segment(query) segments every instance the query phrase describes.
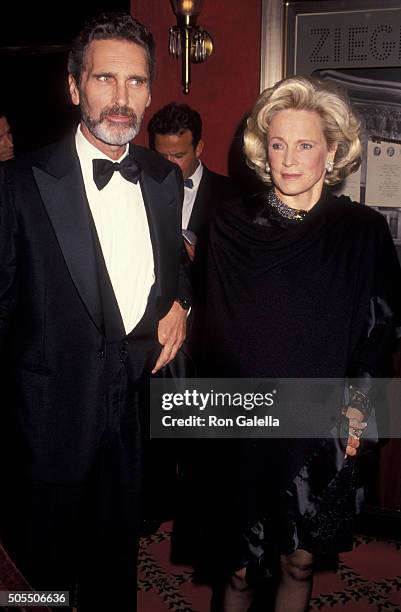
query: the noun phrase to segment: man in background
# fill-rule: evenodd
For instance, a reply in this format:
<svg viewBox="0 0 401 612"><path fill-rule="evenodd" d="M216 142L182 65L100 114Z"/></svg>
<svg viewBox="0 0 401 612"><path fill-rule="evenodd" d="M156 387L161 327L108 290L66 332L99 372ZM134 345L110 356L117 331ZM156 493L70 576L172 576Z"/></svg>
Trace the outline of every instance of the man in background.
<svg viewBox="0 0 401 612"><path fill-rule="evenodd" d="M197 257L191 269L194 292L194 304L189 318L187 340L181 359L181 370L189 377L194 376L197 371L201 345L203 304L205 297L202 291L203 267L207 261L205 256L208 226L217 208L235 192L230 178L210 171L200 159L205 145L202 136L202 119L198 112L187 105L173 102L166 105L154 114L148 125L150 147L167 159L180 167L184 180L184 199L182 213L182 226L185 249L190 260L194 260L196 248ZM158 513L162 512L161 518L180 514L180 503L171 508L171 496L166 492L177 490L177 465L180 478L188 450L182 442L151 440L145 478L145 514L151 517ZM164 460L162 465L156 459L159 454L152 451L152 447L162 448Z"/></svg>
<svg viewBox="0 0 401 612"><path fill-rule="evenodd" d="M12 132L8 122L7 118L2 110L0 108L0 163L12 159L14 156L14 149Z"/></svg>
<svg viewBox="0 0 401 612"><path fill-rule="evenodd" d="M202 139L202 120L199 113L185 104L178 104L173 102L165 106L154 114L148 125L150 146L164 157L180 167L184 178L184 200L182 214L182 230L190 230L197 238L202 237L212 216L219 205L232 194L233 190L230 179L222 175L210 171L201 161L201 157L204 147L204 143ZM185 240L185 244L189 257L193 261L195 245Z"/></svg>

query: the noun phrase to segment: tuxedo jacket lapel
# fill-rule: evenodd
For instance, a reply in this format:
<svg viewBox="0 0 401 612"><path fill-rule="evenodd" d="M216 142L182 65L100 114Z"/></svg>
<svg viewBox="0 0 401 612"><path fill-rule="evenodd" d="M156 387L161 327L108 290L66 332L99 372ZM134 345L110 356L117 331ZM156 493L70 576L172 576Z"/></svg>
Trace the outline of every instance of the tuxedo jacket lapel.
<svg viewBox="0 0 401 612"><path fill-rule="evenodd" d="M51 155L45 164L33 167L33 173L42 199L72 279L91 318L100 331L105 332L96 251L97 242L93 234L94 225L86 195L82 174L73 138L69 138L56 145ZM178 193L176 169L161 163L153 151L133 145L129 148L134 154L142 169L140 182L148 220L154 256L155 272L155 297L174 294L176 290L176 274L172 273L175 267L170 259L178 240L180 241L181 211L177 205L183 198L183 194Z"/></svg>
<svg viewBox="0 0 401 612"><path fill-rule="evenodd" d="M228 189L224 182L229 180L224 177L212 173L203 163L203 171L201 180L197 192L190 218L188 224L188 229L194 232L197 236L206 226L209 222L214 207L219 203L221 198Z"/></svg>
<svg viewBox="0 0 401 612"><path fill-rule="evenodd" d="M210 188L206 168L204 165L203 169L203 173L197 192L188 224L188 229L197 233L198 228L202 226L207 218L207 212L208 202L210 198Z"/></svg>
<svg viewBox="0 0 401 612"><path fill-rule="evenodd" d="M91 226L93 222L87 200L80 166L73 142L66 140L56 146L54 153L44 167L33 167L33 172L40 194L61 249L72 279L91 318L100 331L103 331L103 319L99 288L95 251Z"/></svg>

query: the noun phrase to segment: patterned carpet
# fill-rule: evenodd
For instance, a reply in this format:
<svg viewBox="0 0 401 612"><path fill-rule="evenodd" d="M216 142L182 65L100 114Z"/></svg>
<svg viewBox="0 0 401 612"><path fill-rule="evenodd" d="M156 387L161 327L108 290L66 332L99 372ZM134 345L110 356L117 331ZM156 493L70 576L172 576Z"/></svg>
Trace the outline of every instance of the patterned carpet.
<svg viewBox="0 0 401 612"><path fill-rule="evenodd" d="M345 612L379 612L386 611L401 612L401 542L386 540L380 540L365 536L356 536L353 551L341 554L336 571L322 571L316 574L310 611L333 612L341 610ZM209 612L211 590L205 586L194 585L190 568L171 564L169 560L171 527L170 523L165 523L154 536L141 539L139 570L138 612Z"/></svg>

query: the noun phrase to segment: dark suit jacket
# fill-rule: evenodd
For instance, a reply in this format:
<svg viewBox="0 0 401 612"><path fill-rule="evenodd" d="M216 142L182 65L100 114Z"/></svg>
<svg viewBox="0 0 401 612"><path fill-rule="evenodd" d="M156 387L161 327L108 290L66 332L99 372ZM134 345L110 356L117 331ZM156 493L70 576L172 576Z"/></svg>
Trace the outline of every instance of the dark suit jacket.
<svg viewBox="0 0 401 612"><path fill-rule="evenodd" d="M105 324L100 291L96 237L73 137L5 165L0 169L0 345L5 353L10 374L2 383L2 391L7 383L9 394L7 410L15 415L22 442L21 449L33 477L46 481L79 482L87 476L107 419L102 407L106 381L129 347L130 341L122 330L120 342L109 343L105 335ZM147 214L153 248L155 271L154 301L157 318L164 316L177 296L189 298L189 286L180 263L182 243L181 234L182 178L176 167L148 149L132 146L142 170L140 182ZM141 347L139 369L148 374L160 349L155 332L154 337L138 335L135 341L135 350Z"/></svg>
<svg viewBox="0 0 401 612"><path fill-rule="evenodd" d="M214 213L219 205L233 195L234 190L231 179L225 176L212 172L203 164L203 172L201 181L198 188L194 204L188 224L188 229L192 231L199 237L206 229Z"/></svg>

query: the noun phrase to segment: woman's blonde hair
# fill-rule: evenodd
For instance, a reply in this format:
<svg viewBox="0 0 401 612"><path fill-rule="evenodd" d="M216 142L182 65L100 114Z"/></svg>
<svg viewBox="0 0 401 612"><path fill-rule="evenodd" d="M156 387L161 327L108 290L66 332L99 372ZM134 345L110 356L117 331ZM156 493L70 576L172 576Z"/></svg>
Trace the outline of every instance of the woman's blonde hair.
<svg viewBox="0 0 401 612"><path fill-rule="evenodd" d="M267 136L269 129L269 125L275 113L285 109L306 110L316 112L321 119L323 132L329 149L337 145L332 172L326 173L325 180L326 184L334 184L339 182L359 168L361 161L361 153L360 132L361 124L344 93L336 88L330 83L299 76L292 76L284 79L272 87L263 91L256 103L252 112L247 121L247 127L244 134L244 151L247 159L247 163L260 177L264 182L271 184L270 174L266 171L267 153Z"/></svg>

